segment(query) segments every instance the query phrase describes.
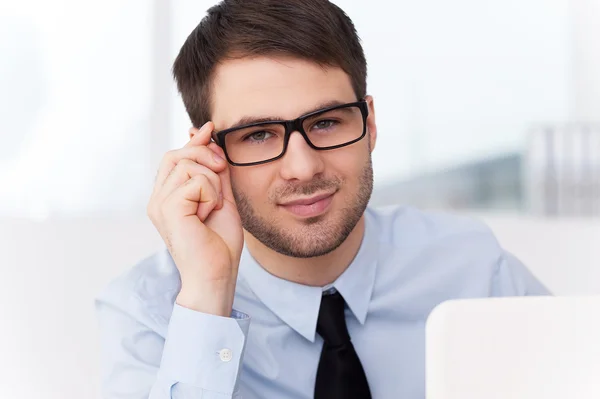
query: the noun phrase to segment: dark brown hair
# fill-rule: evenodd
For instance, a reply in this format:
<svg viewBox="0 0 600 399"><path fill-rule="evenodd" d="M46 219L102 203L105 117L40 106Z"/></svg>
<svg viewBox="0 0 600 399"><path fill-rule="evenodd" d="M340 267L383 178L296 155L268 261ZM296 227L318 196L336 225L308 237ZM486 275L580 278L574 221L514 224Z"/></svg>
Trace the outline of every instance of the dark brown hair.
<svg viewBox="0 0 600 399"><path fill-rule="evenodd" d="M337 6L326 0L224 0L209 9L208 13L186 39L173 65L173 74L188 114L194 126L198 127L211 119L211 104L210 95L212 76L216 64L227 58L266 55L288 55L315 62L320 65L338 67L344 70L350 78L358 100L366 96L366 81L367 69L365 56L355 28L350 18Z"/></svg>

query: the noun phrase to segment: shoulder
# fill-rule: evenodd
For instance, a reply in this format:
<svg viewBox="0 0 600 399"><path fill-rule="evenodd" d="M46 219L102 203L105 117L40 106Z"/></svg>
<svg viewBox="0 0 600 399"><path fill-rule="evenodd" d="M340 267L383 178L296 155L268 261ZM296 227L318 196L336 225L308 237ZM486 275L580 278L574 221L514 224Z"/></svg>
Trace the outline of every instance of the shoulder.
<svg viewBox="0 0 600 399"><path fill-rule="evenodd" d="M425 278L437 279L444 278L446 282L455 281L456 286L477 284L476 280L483 284L490 281L501 263L505 253L491 229L483 222L468 216L440 212L424 211L410 207L397 206L369 210L368 220L377 232L379 243L378 257L380 270L385 274L407 280Z"/></svg>
<svg viewBox="0 0 600 399"><path fill-rule="evenodd" d="M470 216L433 211L424 211L413 207L401 206L389 206L378 208L367 208L367 219L377 227L382 242L393 246L426 246L435 244L448 243L454 245L480 245L484 244L491 249L501 250L492 230L483 222Z"/></svg>

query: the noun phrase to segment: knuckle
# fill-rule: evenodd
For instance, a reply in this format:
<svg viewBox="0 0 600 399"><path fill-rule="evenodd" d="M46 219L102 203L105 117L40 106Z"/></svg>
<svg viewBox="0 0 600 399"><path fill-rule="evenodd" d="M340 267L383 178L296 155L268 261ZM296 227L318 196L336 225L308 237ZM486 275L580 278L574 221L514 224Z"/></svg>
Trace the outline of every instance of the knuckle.
<svg viewBox="0 0 600 399"><path fill-rule="evenodd" d="M177 158L177 150L168 150L163 157L163 164L166 164L175 163L175 162Z"/></svg>
<svg viewBox="0 0 600 399"><path fill-rule="evenodd" d="M151 221L154 222L154 213L149 204L146 208L146 214Z"/></svg>
<svg viewBox="0 0 600 399"><path fill-rule="evenodd" d="M150 218L154 214L153 203L151 200L147 205L146 208L146 213Z"/></svg>
<svg viewBox="0 0 600 399"><path fill-rule="evenodd" d="M184 173L189 170L189 166L188 165L184 160L180 160L172 169L169 174L170 175L178 175Z"/></svg>
<svg viewBox="0 0 600 399"><path fill-rule="evenodd" d="M194 165L196 163L191 160L187 158L184 158L180 160L177 165L183 167L190 167Z"/></svg>
<svg viewBox="0 0 600 399"><path fill-rule="evenodd" d="M161 223L159 223L160 219L160 215L159 208L154 204L149 204L146 211L149 218L152 223L156 226L157 226Z"/></svg>
<svg viewBox="0 0 600 399"><path fill-rule="evenodd" d="M148 215L149 216L154 215L156 212L156 199L153 195L148 202L146 206L146 212Z"/></svg>
<svg viewBox="0 0 600 399"><path fill-rule="evenodd" d="M204 164L210 165L212 161L212 154L211 156L212 151L206 146L198 146L193 148L193 150L195 154L196 159L200 160Z"/></svg>
<svg viewBox="0 0 600 399"><path fill-rule="evenodd" d="M158 216L160 215L160 205L155 201L151 201L146 208L146 212L147 212L149 217L155 220L158 220Z"/></svg>
<svg viewBox="0 0 600 399"><path fill-rule="evenodd" d="M219 178L217 177L215 182L213 183L214 185L214 187L217 192L221 192L222 190L222 188L221 183Z"/></svg>
<svg viewBox="0 0 600 399"><path fill-rule="evenodd" d="M178 171L176 172L180 171L185 168L185 164L182 159L180 161L176 163L173 167L172 171L171 171L172 173Z"/></svg>
<svg viewBox="0 0 600 399"><path fill-rule="evenodd" d="M209 182L209 181L208 177L204 174L201 173L201 174L194 175L190 180L191 182L195 182L201 184L205 184Z"/></svg>

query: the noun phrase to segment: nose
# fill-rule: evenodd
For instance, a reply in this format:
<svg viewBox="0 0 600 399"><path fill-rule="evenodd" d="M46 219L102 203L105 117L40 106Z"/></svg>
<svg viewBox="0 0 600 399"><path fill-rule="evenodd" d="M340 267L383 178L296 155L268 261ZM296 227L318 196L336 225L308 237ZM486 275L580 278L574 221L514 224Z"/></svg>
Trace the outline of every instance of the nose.
<svg viewBox="0 0 600 399"><path fill-rule="evenodd" d="M310 181L317 175L323 172L324 164L319 151L312 149L299 132L296 131L291 133L285 155L282 157L281 162L280 174L283 179L288 180Z"/></svg>

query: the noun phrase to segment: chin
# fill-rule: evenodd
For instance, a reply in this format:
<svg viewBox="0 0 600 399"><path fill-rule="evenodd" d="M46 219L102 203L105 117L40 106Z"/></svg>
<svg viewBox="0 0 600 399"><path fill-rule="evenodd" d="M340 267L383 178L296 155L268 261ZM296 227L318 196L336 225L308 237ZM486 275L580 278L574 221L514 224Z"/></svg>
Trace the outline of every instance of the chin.
<svg viewBox="0 0 600 399"><path fill-rule="evenodd" d="M343 242L343 240L331 240L323 241L312 239L310 240L306 240L291 242L286 246L280 246L272 248L278 252L287 256L298 258L310 258L322 256L330 253L339 247Z"/></svg>
<svg viewBox="0 0 600 399"><path fill-rule="evenodd" d="M279 231L277 243L273 242L269 246L276 251L286 255L301 258L307 258L325 255L335 250L345 241L351 230L344 229L342 223L338 220L335 222L329 214L299 220L295 220L285 226L279 227Z"/></svg>

